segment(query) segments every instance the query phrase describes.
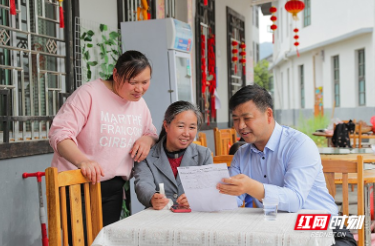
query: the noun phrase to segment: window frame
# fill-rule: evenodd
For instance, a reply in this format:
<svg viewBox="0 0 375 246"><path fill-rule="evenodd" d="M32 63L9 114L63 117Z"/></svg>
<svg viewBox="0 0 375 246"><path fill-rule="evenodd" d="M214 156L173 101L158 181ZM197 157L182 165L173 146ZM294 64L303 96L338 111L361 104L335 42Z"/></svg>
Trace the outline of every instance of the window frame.
<svg viewBox="0 0 375 246"><path fill-rule="evenodd" d="M298 70L299 72L299 76L300 92L300 105L301 109L304 109L305 107L305 92L304 75L304 65L300 65Z"/></svg>
<svg viewBox="0 0 375 246"><path fill-rule="evenodd" d="M195 47L200 47L195 49L195 58L196 68L201 68L202 64L201 43L202 45L201 36L203 33L203 28L206 28L210 29L212 34L216 37L216 18L215 10L216 6L215 0L208 0L208 4L204 6L204 0L197 0L196 3L195 30ZM202 74L200 69L197 69L196 74L196 96L197 104L199 107L203 116L203 123L200 130L210 130L217 127L217 112L216 110L216 117L212 117L212 114L209 115L209 123L207 120L208 116L207 112L212 112L211 101L211 95L207 86L205 90L205 94L203 97L202 90ZM207 57L208 49L208 41L207 36L205 42L206 46L205 50L206 54L206 74L208 77L208 61ZM215 41L214 52L216 58L216 39L215 37Z"/></svg>
<svg viewBox="0 0 375 246"><path fill-rule="evenodd" d="M226 9L227 41L227 66L228 100L242 87L246 85L246 74L243 74L242 70L242 66L239 61L239 57L237 64L232 64L232 41L238 41L238 44L242 42L246 44L245 33L246 24L245 17L234 10L227 6ZM228 111L228 127L232 127L233 123L232 116L230 111ZM238 65L237 75L234 71L234 66ZM238 82L233 82L235 80ZM238 74L240 70L239 75Z"/></svg>
<svg viewBox="0 0 375 246"><path fill-rule="evenodd" d="M29 115L25 116L12 116L11 111L11 107L21 107L18 101L12 104L10 94L14 93L5 88L0 88L0 99L5 110L1 116L0 114L0 122L3 126L3 141L0 145L0 160L5 159L30 156L50 153L54 152L49 143L48 137L45 139L34 139L32 140L26 139L22 141L9 141L9 125L14 123L10 122L19 122L19 124L25 124L21 122L45 121L47 126L50 126L55 115L49 115L49 112L46 112L46 116ZM56 99L57 106L56 113L63 103L64 98L71 94L75 90L74 79L74 72L72 60L74 59L75 54L73 41L74 31L73 25L75 16L79 16L79 1L67 0L63 2L65 26L63 31L65 50L65 59L64 63L65 71L65 82L61 81L64 85L59 85L65 89L65 91L56 92ZM34 63L30 57L29 60L30 66L36 66L39 70L39 65ZM27 14L27 22L31 24L32 15ZM39 98L32 98L38 100L38 103L41 103ZM28 45L34 45L29 40ZM16 57L12 57L14 63L15 61ZM9 25L5 25L4 27L12 27ZM34 35L31 31L28 35ZM26 82L20 85L25 86ZM23 96L20 100L25 100Z"/></svg>
<svg viewBox="0 0 375 246"><path fill-rule="evenodd" d="M365 106L366 104L366 92L365 67L366 64L365 59L365 49L361 49L357 50L357 60L356 58L357 64L357 82L358 88L358 105L361 106ZM361 61L361 55L363 52L363 61ZM363 83L363 92L361 89L361 83ZM361 94L363 97L363 103L361 103ZM363 70L363 74L361 74L361 66Z"/></svg>
<svg viewBox="0 0 375 246"><path fill-rule="evenodd" d="M333 83L333 94L335 102L335 107L340 107L341 102L340 93L340 70L339 55L337 55L332 57L332 61Z"/></svg>
<svg viewBox="0 0 375 246"><path fill-rule="evenodd" d="M306 27L311 25L311 0L305 0L305 7L303 11L303 27Z"/></svg>

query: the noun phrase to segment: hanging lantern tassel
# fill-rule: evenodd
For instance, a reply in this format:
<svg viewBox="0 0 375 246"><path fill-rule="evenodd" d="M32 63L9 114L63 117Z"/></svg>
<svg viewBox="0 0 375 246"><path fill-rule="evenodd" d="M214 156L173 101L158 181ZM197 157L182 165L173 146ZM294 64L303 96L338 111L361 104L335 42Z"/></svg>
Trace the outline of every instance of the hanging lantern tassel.
<svg viewBox="0 0 375 246"><path fill-rule="evenodd" d="M246 53L245 48L246 50L246 44L243 42L242 42L239 47L243 50L238 54L243 57L240 60L241 65L242 63L242 67L243 75L246 75Z"/></svg>
<svg viewBox="0 0 375 246"><path fill-rule="evenodd" d="M278 12L277 11L277 8L273 6L272 6L269 11L270 11L271 14L272 12L272 17L271 15L270 19L273 23L270 28L271 28L271 29L273 32L272 41L273 39L272 43L274 43L274 33L277 28L277 25L275 23L277 20L277 18L274 13Z"/></svg>
<svg viewBox="0 0 375 246"><path fill-rule="evenodd" d="M63 0L59 0L59 8L60 24L60 28L64 28L64 16L62 4Z"/></svg>
<svg viewBox="0 0 375 246"><path fill-rule="evenodd" d="M9 4L10 6L10 14L12 15L16 15L16 11L15 0L10 0Z"/></svg>
<svg viewBox="0 0 375 246"><path fill-rule="evenodd" d="M300 55L298 50L299 42L298 43L299 36L297 34L299 32L299 29L297 28L296 27L293 31L296 33L295 37L294 35L295 43L294 41L294 46L296 46L296 49L297 57L301 56Z"/></svg>
<svg viewBox="0 0 375 246"><path fill-rule="evenodd" d="M207 82L206 66L205 51L206 43L206 39L205 35L202 34L201 37L201 61L202 81L202 94L204 94L206 90Z"/></svg>
<svg viewBox="0 0 375 246"><path fill-rule="evenodd" d="M237 74L237 63L238 59L237 55L238 51L237 47L238 43L237 41L232 41L232 43L231 43L233 48L232 51L232 61L234 64L234 74Z"/></svg>

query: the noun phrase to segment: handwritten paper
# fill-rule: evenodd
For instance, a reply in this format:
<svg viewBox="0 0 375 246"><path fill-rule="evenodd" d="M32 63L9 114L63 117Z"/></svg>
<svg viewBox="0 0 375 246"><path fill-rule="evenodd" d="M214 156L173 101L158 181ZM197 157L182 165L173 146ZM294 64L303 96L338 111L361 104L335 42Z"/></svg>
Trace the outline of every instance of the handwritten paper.
<svg viewBox="0 0 375 246"><path fill-rule="evenodd" d="M186 195L191 209L194 211L215 211L236 209L237 207L236 197L219 193L219 190L216 189L216 185L224 178L230 178L227 165L223 163L224 164L212 164L200 166L194 166L178 167L178 172Z"/></svg>

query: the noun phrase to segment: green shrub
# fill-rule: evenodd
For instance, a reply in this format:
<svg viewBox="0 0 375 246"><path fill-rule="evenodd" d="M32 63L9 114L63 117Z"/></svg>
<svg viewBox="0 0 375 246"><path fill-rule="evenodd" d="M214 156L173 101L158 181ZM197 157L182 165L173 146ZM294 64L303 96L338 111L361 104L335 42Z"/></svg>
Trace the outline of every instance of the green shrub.
<svg viewBox="0 0 375 246"><path fill-rule="evenodd" d="M326 129L330 122L329 118L323 115L324 116L319 116L315 117L313 116L310 118L306 118L301 113L299 118L298 125L299 126L293 127L296 129L304 133L310 137L316 144L319 147L326 147L327 145L327 140L325 137L317 136L313 136L312 133L319 129Z"/></svg>

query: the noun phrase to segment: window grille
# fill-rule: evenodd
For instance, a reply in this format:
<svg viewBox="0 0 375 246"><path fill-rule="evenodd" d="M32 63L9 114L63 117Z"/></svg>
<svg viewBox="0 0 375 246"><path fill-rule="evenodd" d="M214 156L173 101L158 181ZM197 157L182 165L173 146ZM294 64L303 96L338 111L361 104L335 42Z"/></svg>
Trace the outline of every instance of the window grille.
<svg viewBox="0 0 375 246"><path fill-rule="evenodd" d="M357 52L358 59L357 57L358 66L357 69L358 69L357 74L358 72L358 98L359 106L364 106L366 103L366 93L365 74L365 50L363 49L359 50Z"/></svg>
<svg viewBox="0 0 375 246"><path fill-rule="evenodd" d="M18 2L16 15L10 15L8 5L9 1L2 0L0 7L0 85L3 97L0 113L2 120L0 127L0 143L47 139L50 122L59 109L59 92L65 92L65 61L66 55L65 50L64 30L59 28L59 1L35 0L31 1L23 0Z"/></svg>
<svg viewBox="0 0 375 246"><path fill-rule="evenodd" d="M334 95L335 105L336 107L340 107L340 79L339 72L340 74L339 65L339 56L334 56L333 59L333 70L334 88Z"/></svg>

